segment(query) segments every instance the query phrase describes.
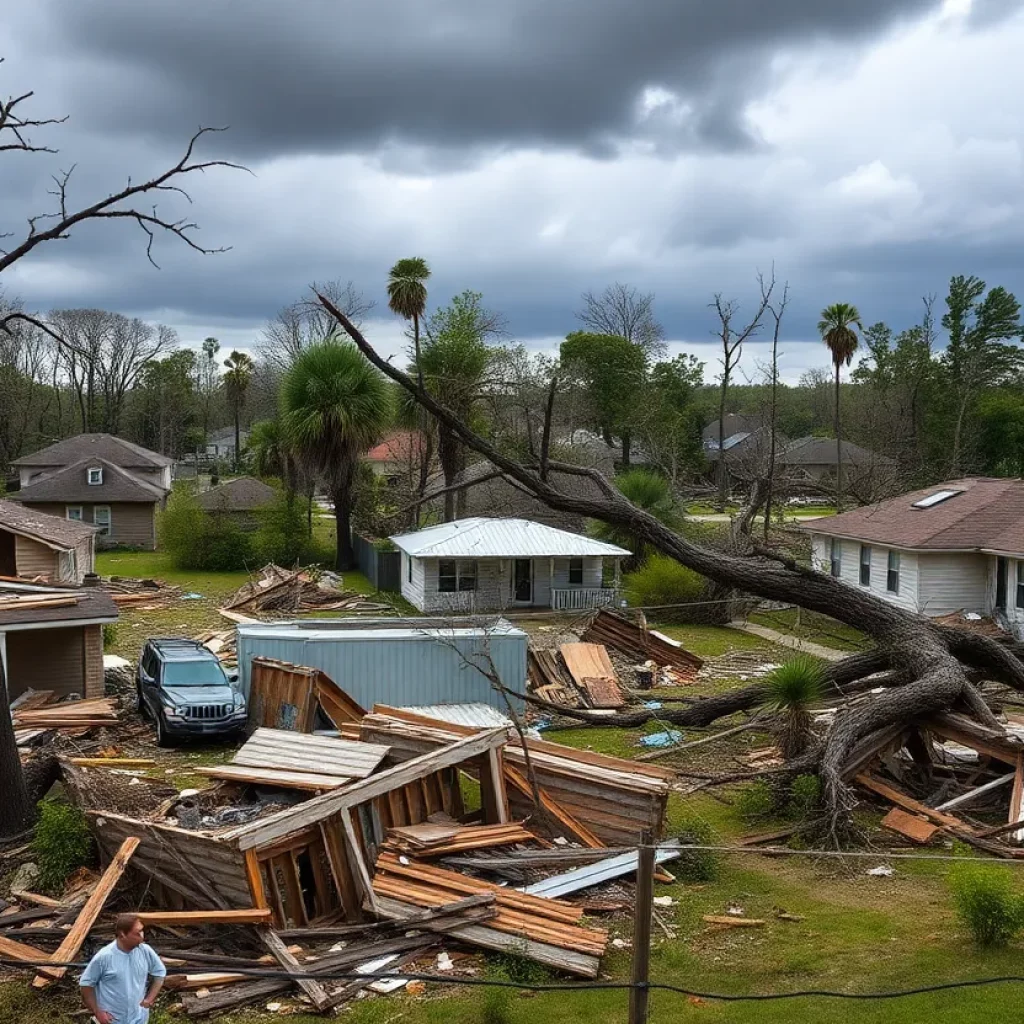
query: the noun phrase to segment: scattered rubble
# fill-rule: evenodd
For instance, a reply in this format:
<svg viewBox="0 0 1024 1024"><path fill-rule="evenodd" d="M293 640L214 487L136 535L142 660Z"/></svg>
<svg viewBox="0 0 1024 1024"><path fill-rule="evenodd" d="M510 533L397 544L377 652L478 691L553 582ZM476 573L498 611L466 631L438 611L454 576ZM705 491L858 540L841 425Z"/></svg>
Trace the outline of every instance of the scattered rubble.
<svg viewBox="0 0 1024 1024"><path fill-rule="evenodd" d="M249 614L260 612L290 612L340 610L355 612L369 612L390 611L390 606L366 600L364 596L351 591L343 591L343 578L332 572L309 569L287 570L271 563L265 566L222 605L224 610Z"/></svg>

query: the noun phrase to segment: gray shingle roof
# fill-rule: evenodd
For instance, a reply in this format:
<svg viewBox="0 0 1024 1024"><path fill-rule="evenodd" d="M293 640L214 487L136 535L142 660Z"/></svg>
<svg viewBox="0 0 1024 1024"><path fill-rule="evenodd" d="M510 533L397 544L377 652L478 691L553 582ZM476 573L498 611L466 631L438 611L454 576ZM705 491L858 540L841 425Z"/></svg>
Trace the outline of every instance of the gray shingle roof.
<svg viewBox="0 0 1024 1024"><path fill-rule="evenodd" d="M81 540L95 534L99 528L90 524L65 519L30 509L8 500L0 500L0 530L7 528L12 532L38 540L48 545L66 550L74 548Z"/></svg>
<svg viewBox="0 0 1024 1024"><path fill-rule="evenodd" d="M79 590L70 590L66 593L77 597L77 603L73 606L27 609L12 608L7 610L0 610L0 628L6 627L11 628L27 624L53 623L56 628L66 623L71 627L80 621L97 619L115 621L119 616L118 608L108 593L97 589L84 588ZM27 596L26 591L16 591L12 589L5 592L7 596L16 593L22 596ZM37 638L40 644L46 644L45 634Z"/></svg>
<svg viewBox="0 0 1024 1024"><path fill-rule="evenodd" d="M278 492L272 487L252 477L242 477L227 482L197 495L197 502L202 508L212 511L251 511L264 507L276 499Z"/></svg>
<svg viewBox="0 0 1024 1024"><path fill-rule="evenodd" d="M172 465L172 459L110 434L98 433L88 433L66 438L38 451L14 460L13 466L35 467L68 466L87 458L102 459L114 465L130 468L158 468Z"/></svg>
<svg viewBox="0 0 1024 1024"><path fill-rule="evenodd" d="M836 465L836 440L832 438L823 438L808 436L790 442L780 456L780 462L784 465ZM890 464L891 460L844 439L841 443L843 461L852 465L881 464Z"/></svg>
<svg viewBox="0 0 1024 1024"><path fill-rule="evenodd" d="M9 496L11 500L30 503L51 502L96 502L102 504L113 502L155 503L162 500L165 494L164 489L144 481L124 469L101 458L91 457L80 461L27 486ZM89 485L87 472L90 467L103 467L103 483Z"/></svg>

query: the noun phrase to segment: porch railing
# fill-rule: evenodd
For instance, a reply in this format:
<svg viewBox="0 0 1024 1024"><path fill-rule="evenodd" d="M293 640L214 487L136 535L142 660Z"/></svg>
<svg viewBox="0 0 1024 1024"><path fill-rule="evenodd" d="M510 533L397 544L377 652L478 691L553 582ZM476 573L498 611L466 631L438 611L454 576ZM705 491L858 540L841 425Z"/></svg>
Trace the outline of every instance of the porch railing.
<svg viewBox="0 0 1024 1024"><path fill-rule="evenodd" d="M551 589L551 609L559 611L582 611L614 604L617 598L617 591L613 588L573 588L569 589Z"/></svg>

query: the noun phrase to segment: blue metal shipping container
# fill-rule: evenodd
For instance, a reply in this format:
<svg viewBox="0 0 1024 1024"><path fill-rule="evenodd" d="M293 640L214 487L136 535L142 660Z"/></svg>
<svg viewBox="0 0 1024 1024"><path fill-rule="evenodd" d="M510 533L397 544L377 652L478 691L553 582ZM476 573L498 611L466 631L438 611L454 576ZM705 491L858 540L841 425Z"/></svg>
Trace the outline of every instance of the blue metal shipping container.
<svg viewBox="0 0 1024 1024"><path fill-rule="evenodd" d="M489 670L492 664L503 684L514 691L526 692L528 635L502 618L483 627L434 618L392 618L384 619L316 619L278 623L240 624L237 629L237 650L240 682L248 698L252 657L259 656L321 669L367 710L377 703L399 706L452 703L484 703L505 711L503 698L480 669Z"/></svg>

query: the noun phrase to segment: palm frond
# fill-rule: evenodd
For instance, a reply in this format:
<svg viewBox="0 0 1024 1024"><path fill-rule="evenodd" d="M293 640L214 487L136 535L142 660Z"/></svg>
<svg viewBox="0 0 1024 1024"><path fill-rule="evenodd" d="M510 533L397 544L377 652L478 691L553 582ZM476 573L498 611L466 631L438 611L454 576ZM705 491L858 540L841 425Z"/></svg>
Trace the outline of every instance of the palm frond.
<svg viewBox="0 0 1024 1024"><path fill-rule="evenodd" d="M822 699L825 689L824 667L819 660L808 655L797 655L773 670L764 680L767 692L763 703L768 709L783 712L806 712L813 705Z"/></svg>

